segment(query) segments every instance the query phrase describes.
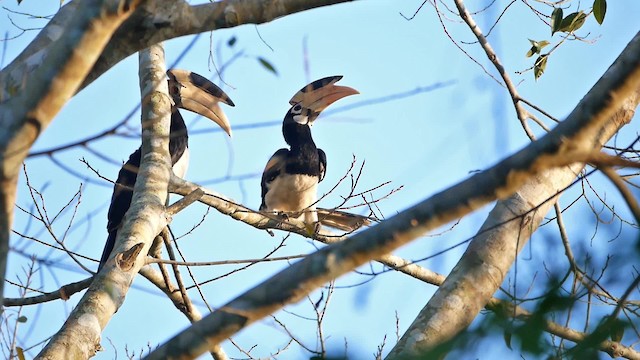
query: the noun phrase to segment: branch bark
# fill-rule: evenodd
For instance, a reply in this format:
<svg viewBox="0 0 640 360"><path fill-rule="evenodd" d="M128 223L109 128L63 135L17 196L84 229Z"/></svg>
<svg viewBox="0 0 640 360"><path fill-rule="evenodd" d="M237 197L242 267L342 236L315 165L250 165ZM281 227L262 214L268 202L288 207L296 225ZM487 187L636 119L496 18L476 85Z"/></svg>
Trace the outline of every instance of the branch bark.
<svg viewBox="0 0 640 360"><path fill-rule="evenodd" d="M575 164L568 167L552 169L532 178L519 190L511 196L497 203L461 258L443 284L428 302L389 354L388 359L414 357L424 353L451 339L469 326L500 286L518 254L538 227L564 188L570 185L582 168L584 164ZM554 132L577 117L610 118L605 124L598 128L586 128L582 135L565 144L570 147L581 147L588 146L592 149L598 149L632 118L640 100L640 83L635 82L640 78L640 32L635 37L621 55L563 123ZM628 79L629 83L627 90L614 87L610 89L602 86L606 82L613 80L617 72L630 71ZM611 100L592 108L589 103L599 98L610 98Z"/></svg>
<svg viewBox="0 0 640 360"><path fill-rule="evenodd" d="M13 209L16 197L17 181L20 167L30 148L37 138L46 128L60 109L77 91L118 26L133 13L140 0L123 1L117 0L88 0L77 3L75 17L70 18L64 28L57 28L61 40L50 43L49 47L33 54L30 60L20 65L24 71L14 72L16 68L3 70L0 76L0 120L0 198L0 301L3 293L10 232L13 221Z"/></svg>
<svg viewBox="0 0 640 360"><path fill-rule="evenodd" d="M182 36L189 35L247 24L262 24L295 13L354 0L276 0L272 1L252 0L229 0L191 6L184 0L145 1L134 14L117 29L81 85L80 89L87 86L113 66L128 56L159 42ZM70 2L61 8L55 16L24 51L0 73L0 84L20 84L25 74L33 71L34 67L42 65L42 58L56 42L64 36L63 31L84 7L80 7L81 2ZM12 96L10 88L4 86L0 91L0 101Z"/></svg>
<svg viewBox="0 0 640 360"><path fill-rule="evenodd" d="M527 186L542 178L555 168L571 164L600 146L602 141L623 126L625 117L616 116L617 111L631 112L629 105L637 105L640 86L640 33L638 33L616 61L577 106L568 118L547 135L489 169L470 178L406 210L391 218L340 243L329 246L296 263L233 300L176 336L150 354L147 359L181 358L187 359L196 357L243 328L290 303L300 300L314 289L335 278L420 236L425 232L458 218L494 200L507 198L523 186ZM501 282L500 272L489 271L487 278L495 275L496 288ZM574 164L574 171L582 166Z"/></svg>
<svg viewBox="0 0 640 360"><path fill-rule="evenodd" d="M75 93L91 83L110 68L131 54L164 40L186 35L250 23L258 24L268 22L280 17L302 11L343 2L351 0L295 0L257 1L231 0L194 6L190 6L186 1L104 0L71 1L63 7L19 56L0 72L0 179L0 304L4 290L4 283L19 169L33 143L46 128L60 109Z"/></svg>
<svg viewBox="0 0 640 360"><path fill-rule="evenodd" d="M167 224L165 209L168 184L171 172L171 163L168 149L171 107L165 75L164 52L162 45L155 45L140 54L140 82L142 102L142 159L131 205L117 238L114 250L118 255L109 259L103 268L94 278L93 282L63 326L36 358L41 359L86 359L94 355L100 347L100 333L123 302L128 290L139 270L145 263L147 253L155 237ZM121 254L130 254L134 248L141 256L137 256L130 262L118 260Z"/></svg>
<svg viewBox="0 0 640 360"><path fill-rule="evenodd" d="M175 307L179 309L188 319L192 323L200 320L203 317L196 307L190 302L185 301L181 292L170 289L170 285L166 283L164 278L158 271L154 271L150 266L145 266L140 269L140 274L153 284L167 296L171 300ZM228 357L224 351L220 346L218 346L211 349L211 354L214 360L228 360Z"/></svg>

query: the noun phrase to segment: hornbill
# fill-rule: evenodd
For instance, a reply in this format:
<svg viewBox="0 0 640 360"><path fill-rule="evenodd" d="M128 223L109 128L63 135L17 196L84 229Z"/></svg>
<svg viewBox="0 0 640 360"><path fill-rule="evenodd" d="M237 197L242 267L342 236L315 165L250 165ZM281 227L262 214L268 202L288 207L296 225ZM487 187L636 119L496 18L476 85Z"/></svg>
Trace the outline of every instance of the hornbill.
<svg viewBox="0 0 640 360"><path fill-rule="evenodd" d="M185 70L171 69L167 71L169 92L172 99L169 147L172 167L174 174L182 178L186 173L189 161L188 134L185 122L177 108L186 109L204 116L210 119L217 124L231 137L231 129L227 118L219 105L219 101L231 106L235 106L227 94L212 82L198 74ZM98 270L102 268L112 252L118 231L122 225L125 214L129 208L132 200L133 190L141 160L141 146L129 158L119 172L114 188L110 206L108 212L108 237L101 258Z"/></svg>
<svg viewBox="0 0 640 360"><path fill-rule="evenodd" d="M369 222L366 217L340 211L316 208L317 196L317 186L324 178L328 160L324 151L317 148L311 135L311 127L321 112L328 106L341 98L360 93L353 88L335 85L343 76L330 76L310 83L296 93L290 101L291 106L284 118L282 128L283 136L290 149L283 148L276 151L268 161L262 175L261 185L262 199L260 210L278 213L288 216L293 215L297 218L301 218L311 230L319 223L345 231L352 231Z"/></svg>

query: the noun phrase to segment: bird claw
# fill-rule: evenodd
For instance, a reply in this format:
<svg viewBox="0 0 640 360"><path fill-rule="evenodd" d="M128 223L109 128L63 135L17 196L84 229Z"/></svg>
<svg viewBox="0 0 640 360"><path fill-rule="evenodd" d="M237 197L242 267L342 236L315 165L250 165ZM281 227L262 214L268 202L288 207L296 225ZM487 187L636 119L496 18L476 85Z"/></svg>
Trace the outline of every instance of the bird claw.
<svg viewBox="0 0 640 360"><path fill-rule="evenodd" d="M283 212L278 212L278 216L283 220L281 221L288 221L290 218L288 214L289 213Z"/></svg>
<svg viewBox="0 0 640 360"><path fill-rule="evenodd" d="M309 235L313 237L314 237L319 234L320 228L320 224L319 222L315 222L310 224L305 224L305 228L308 234Z"/></svg>

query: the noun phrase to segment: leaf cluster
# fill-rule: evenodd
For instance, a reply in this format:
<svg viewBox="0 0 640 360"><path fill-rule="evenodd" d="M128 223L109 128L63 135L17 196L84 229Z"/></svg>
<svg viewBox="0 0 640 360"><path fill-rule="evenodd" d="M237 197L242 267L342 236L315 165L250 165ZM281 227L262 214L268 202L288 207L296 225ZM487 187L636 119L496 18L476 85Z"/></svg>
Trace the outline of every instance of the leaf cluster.
<svg viewBox="0 0 640 360"><path fill-rule="evenodd" d="M538 54L533 66L534 77L536 80L542 76L546 68L548 59L552 52L565 40L571 36L578 38L575 34L585 23L587 18L592 14L598 24L602 25L606 14L607 6L607 0L594 0L590 13L583 10L576 11L564 16L564 10L560 7L555 7L550 16L550 20L551 36L557 33L565 33L564 37L548 52L542 55L541 50L551 42L545 40L538 41L530 39L531 47L525 56L529 57Z"/></svg>

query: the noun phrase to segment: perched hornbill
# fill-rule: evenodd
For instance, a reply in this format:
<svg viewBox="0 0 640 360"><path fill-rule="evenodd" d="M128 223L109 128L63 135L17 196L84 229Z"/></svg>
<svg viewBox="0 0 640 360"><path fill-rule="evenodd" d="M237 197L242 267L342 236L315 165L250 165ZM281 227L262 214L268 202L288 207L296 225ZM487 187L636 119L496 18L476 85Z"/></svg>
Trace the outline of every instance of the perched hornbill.
<svg viewBox="0 0 640 360"><path fill-rule="evenodd" d="M209 118L221 127L231 137L231 129L227 118L220 107L219 101L234 107L234 104L224 91L204 77L190 71L175 69L167 70L169 91L173 101L171 117L169 149L173 171L176 176L183 177L186 173L189 160L188 137L187 128L178 108L189 110ZM100 270L108 259L113 249L118 231L121 227L124 216L131 204L133 190L141 160L141 148L138 148L120 170L115 184L110 206L108 212L108 237L101 258L98 270Z"/></svg>
<svg viewBox="0 0 640 360"><path fill-rule="evenodd" d="M322 111L332 103L344 97L360 93L353 88L335 85L343 76L331 76L314 81L297 92L290 101L291 107L285 116L282 128L283 136L290 149L283 148L276 151L266 164L261 180L262 202L259 210L280 213L289 216L301 217L307 226L314 228L318 222L345 231L352 231L369 222L366 217L339 211L316 208L317 196L317 186L324 178L327 165L326 153L316 146L311 135L311 126Z"/></svg>

